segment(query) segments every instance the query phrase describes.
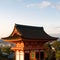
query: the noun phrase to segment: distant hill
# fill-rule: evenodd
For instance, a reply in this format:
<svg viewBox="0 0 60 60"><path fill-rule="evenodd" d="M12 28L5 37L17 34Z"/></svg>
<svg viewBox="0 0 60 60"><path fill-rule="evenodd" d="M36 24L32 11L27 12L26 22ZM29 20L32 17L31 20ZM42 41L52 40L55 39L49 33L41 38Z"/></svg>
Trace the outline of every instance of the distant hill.
<svg viewBox="0 0 60 60"><path fill-rule="evenodd" d="M3 46L1 47L10 46L14 46L14 44L6 42L4 42L1 38L0 40L0 47Z"/></svg>

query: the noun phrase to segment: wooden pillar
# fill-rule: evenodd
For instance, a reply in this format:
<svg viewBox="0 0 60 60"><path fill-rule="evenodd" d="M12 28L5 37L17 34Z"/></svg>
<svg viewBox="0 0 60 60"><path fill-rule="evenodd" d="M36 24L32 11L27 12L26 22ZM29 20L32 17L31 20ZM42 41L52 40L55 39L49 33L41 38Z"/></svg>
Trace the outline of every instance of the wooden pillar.
<svg viewBox="0 0 60 60"><path fill-rule="evenodd" d="M24 60L24 44L22 43L17 43L16 46L11 48L11 50L15 51L15 56L16 56L15 60Z"/></svg>
<svg viewBox="0 0 60 60"><path fill-rule="evenodd" d="M24 51L20 51L19 54L20 59L18 60L24 60Z"/></svg>
<svg viewBox="0 0 60 60"><path fill-rule="evenodd" d="M36 55L35 51L31 51L30 54L30 60L36 60Z"/></svg>
<svg viewBox="0 0 60 60"><path fill-rule="evenodd" d="M40 60L40 49L39 51L39 60Z"/></svg>
<svg viewBox="0 0 60 60"><path fill-rule="evenodd" d="M16 60L20 60L19 53L18 49L17 51L16 49L15 54Z"/></svg>

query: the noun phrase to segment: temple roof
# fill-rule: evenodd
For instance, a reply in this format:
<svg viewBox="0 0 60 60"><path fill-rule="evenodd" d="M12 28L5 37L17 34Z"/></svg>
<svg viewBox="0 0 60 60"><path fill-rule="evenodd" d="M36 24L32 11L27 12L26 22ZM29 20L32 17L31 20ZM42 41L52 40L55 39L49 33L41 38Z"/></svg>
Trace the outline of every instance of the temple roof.
<svg viewBox="0 0 60 60"><path fill-rule="evenodd" d="M54 37L53 37L49 35L44 31L43 27L30 26L24 25L15 24L15 27L13 28L17 28L16 29L20 35L15 35L11 36L12 34L8 37L2 38L5 39L10 39L19 38L20 37L24 39L37 40L56 40L58 38Z"/></svg>

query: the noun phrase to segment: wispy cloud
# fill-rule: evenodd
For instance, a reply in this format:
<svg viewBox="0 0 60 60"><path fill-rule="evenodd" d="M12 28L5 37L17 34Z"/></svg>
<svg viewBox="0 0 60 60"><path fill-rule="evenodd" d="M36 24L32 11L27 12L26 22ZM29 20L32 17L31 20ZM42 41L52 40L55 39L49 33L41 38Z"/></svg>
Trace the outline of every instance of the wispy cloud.
<svg viewBox="0 0 60 60"><path fill-rule="evenodd" d="M51 3L47 1L42 1L41 3L35 4L31 4L27 5L28 9L30 7L34 7L45 8L51 5Z"/></svg>
<svg viewBox="0 0 60 60"><path fill-rule="evenodd" d="M55 6L55 8L59 9L60 11L60 3L57 3Z"/></svg>
<svg viewBox="0 0 60 60"><path fill-rule="evenodd" d="M15 1L21 2L23 0L17 0Z"/></svg>
<svg viewBox="0 0 60 60"><path fill-rule="evenodd" d="M41 8L45 8L49 7L59 9L60 11L60 3L54 4L53 3L48 1L49 0L45 0L40 3L37 3L33 4L35 3L27 5L26 7L30 8L31 7L36 7Z"/></svg>
<svg viewBox="0 0 60 60"><path fill-rule="evenodd" d="M50 6L51 4L51 3L47 1L44 1L39 4L37 6L41 8L45 8Z"/></svg>
<svg viewBox="0 0 60 60"><path fill-rule="evenodd" d="M59 27L55 27L55 28L60 29L60 25Z"/></svg>

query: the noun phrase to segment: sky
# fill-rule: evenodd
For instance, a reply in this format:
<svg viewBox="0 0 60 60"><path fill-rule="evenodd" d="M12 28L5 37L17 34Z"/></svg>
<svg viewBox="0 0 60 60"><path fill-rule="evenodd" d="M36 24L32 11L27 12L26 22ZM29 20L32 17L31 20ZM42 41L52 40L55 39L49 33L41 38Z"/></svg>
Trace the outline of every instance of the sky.
<svg viewBox="0 0 60 60"><path fill-rule="evenodd" d="M0 0L0 38L9 36L12 32L14 28L14 25L17 24L30 25L35 26L44 27L45 32L51 35L60 37L60 0Z"/></svg>

